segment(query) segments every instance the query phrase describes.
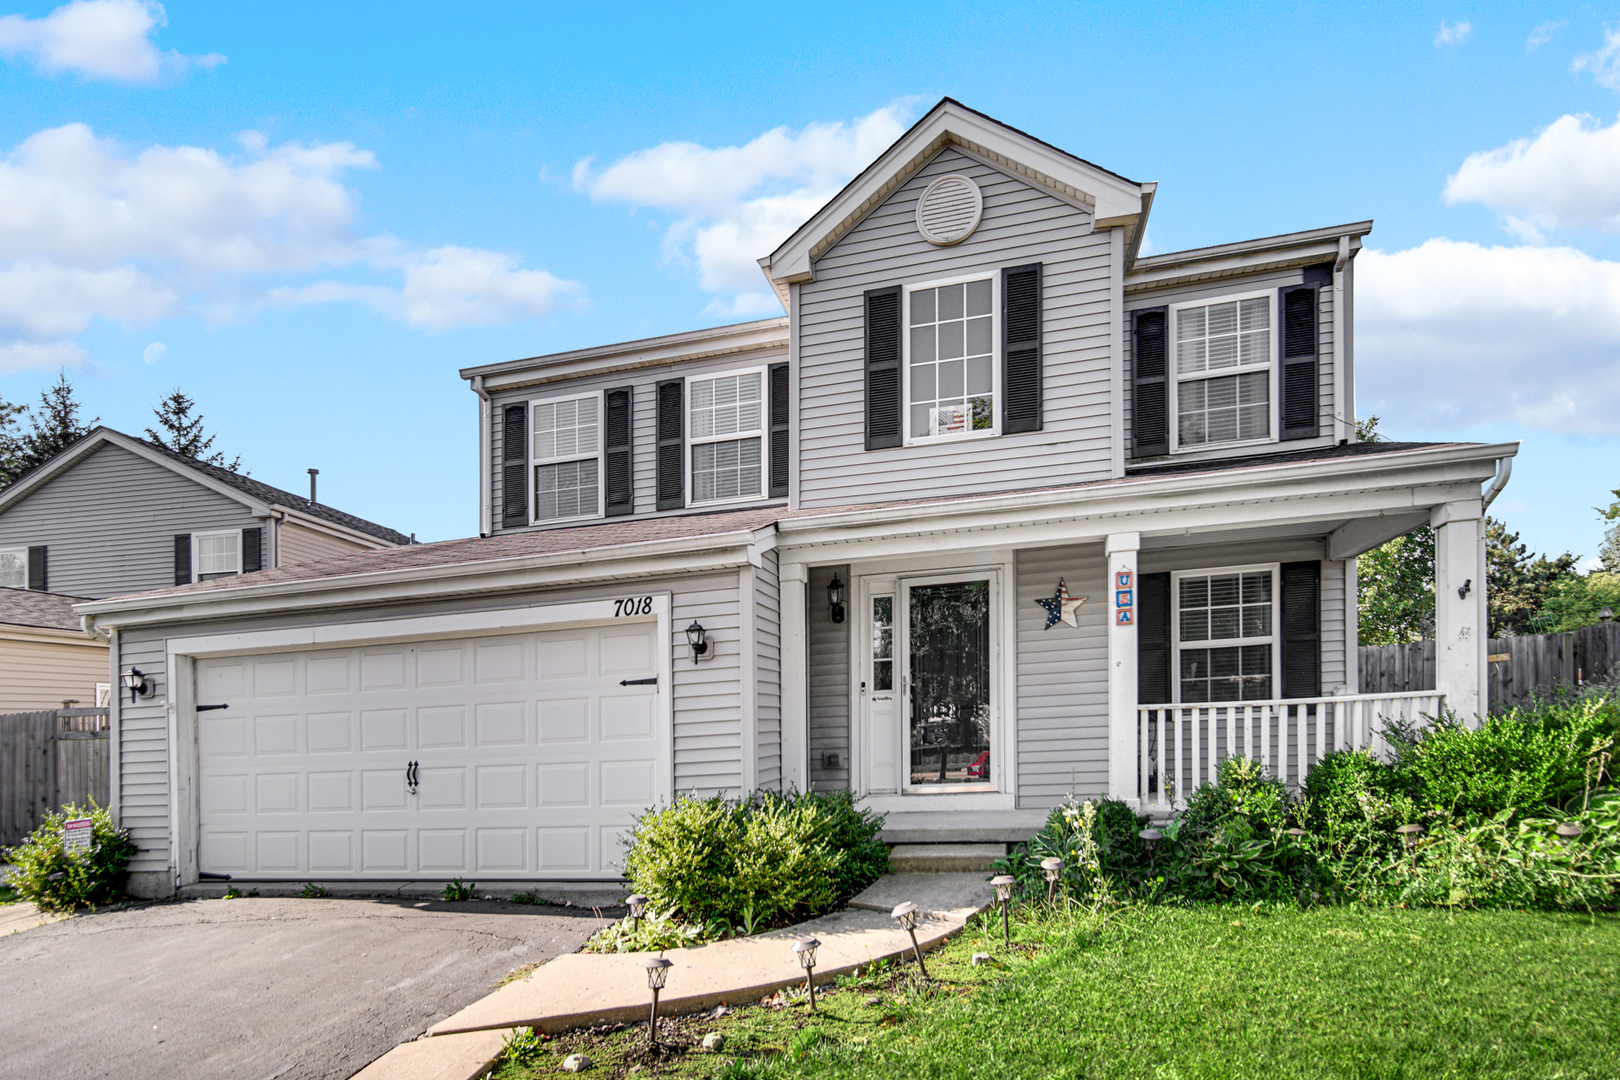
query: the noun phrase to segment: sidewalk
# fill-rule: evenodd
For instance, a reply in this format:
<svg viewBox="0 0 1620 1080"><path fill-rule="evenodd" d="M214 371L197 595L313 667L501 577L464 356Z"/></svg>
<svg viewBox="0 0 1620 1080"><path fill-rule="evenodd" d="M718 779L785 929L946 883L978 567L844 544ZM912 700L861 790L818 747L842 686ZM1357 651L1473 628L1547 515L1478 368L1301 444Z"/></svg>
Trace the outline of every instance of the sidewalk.
<svg viewBox="0 0 1620 1080"><path fill-rule="evenodd" d="M68 917L62 914L44 913L31 902L19 901L11 904L0 905L0 937L50 923Z"/></svg>
<svg viewBox="0 0 1620 1080"><path fill-rule="evenodd" d="M867 963L910 953L911 939L888 914L899 903L912 900L927 916L917 927L917 942L926 952L960 930L970 916L986 908L993 892L980 873L889 874L854 899L847 910L778 931L666 953L673 963L659 1009L661 1015L686 1015L707 1010L722 1002L748 1004L805 978L790 947L798 939L812 935L821 941L816 976L818 983L850 972ZM483 1074L514 1027L531 1027L549 1033L600 1023L644 1021L650 1000L641 953L599 955L576 953L561 956L433 1026L425 1037L399 1046L357 1074L356 1080L473 1080Z"/></svg>

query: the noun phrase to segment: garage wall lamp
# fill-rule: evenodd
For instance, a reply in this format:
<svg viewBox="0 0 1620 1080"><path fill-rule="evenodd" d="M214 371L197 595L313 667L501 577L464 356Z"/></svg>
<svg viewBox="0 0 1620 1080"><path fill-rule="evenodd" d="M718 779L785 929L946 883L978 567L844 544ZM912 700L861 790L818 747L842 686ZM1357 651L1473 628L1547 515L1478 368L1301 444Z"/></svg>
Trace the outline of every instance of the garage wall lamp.
<svg viewBox="0 0 1620 1080"><path fill-rule="evenodd" d="M685 631L689 644L692 650L694 665L708 652L708 643L706 639L706 630L700 623L695 620Z"/></svg>
<svg viewBox="0 0 1620 1080"><path fill-rule="evenodd" d="M830 614L830 621L835 624L842 624L845 620L845 606L846 593L844 584L835 573L827 589Z"/></svg>
<svg viewBox="0 0 1620 1080"><path fill-rule="evenodd" d="M139 668L133 668L121 674L120 679L121 688L129 690L131 697L131 704L135 704L138 698L143 696L148 697L153 694L154 688L151 681Z"/></svg>

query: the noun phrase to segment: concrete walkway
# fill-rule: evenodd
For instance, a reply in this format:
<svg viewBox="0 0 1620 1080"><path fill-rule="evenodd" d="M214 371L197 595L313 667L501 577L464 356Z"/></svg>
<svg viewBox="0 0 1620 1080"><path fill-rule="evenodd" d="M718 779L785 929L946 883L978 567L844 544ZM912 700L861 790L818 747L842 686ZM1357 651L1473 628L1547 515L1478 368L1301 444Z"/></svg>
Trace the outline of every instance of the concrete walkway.
<svg viewBox="0 0 1620 1080"><path fill-rule="evenodd" d="M667 953L673 964L659 1006L661 1015L686 1015L710 1009L720 1003L750 1003L804 979L790 945L810 935L821 941L816 972L817 983L848 973L869 962L902 956L911 950L910 938L888 914L899 903L912 900L926 916L917 929L917 942L926 952L960 930L969 918L987 906L993 894L982 873L889 874L853 900L849 909L786 929ZM557 958L434 1025L422 1039L400 1045L359 1073L355 1080L474 1080L483 1074L514 1027L533 1027L549 1033L600 1023L645 1020L650 1000L641 953L603 955L574 953Z"/></svg>

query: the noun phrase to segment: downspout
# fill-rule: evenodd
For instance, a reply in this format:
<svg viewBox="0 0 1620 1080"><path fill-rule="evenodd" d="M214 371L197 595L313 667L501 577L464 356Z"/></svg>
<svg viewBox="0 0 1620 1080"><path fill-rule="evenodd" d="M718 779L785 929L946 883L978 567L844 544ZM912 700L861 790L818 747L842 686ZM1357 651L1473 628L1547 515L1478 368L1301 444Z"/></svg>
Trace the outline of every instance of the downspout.
<svg viewBox="0 0 1620 1080"><path fill-rule="evenodd" d="M1349 349L1345 333L1345 305L1344 272L1350 258L1350 236L1341 236L1333 271L1333 302L1332 317L1334 360L1332 385L1333 395L1334 441L1339 445L1347 443L1353 434L1353 417L1347 418L1345 379Z"/></svg>
<svg viewBox="0 0 1620 1080"><path fill-rule="evenodd" d="M479 483L480 501L480 536L492 535L493 525L490 516L491 497L490 488L491 479L490 444L490 397L484 386L484 376L476 375L471 378L471 387L479 399L479 421L480 425L479 442L480 479Z"/></svg>
<svg viewBox="0 0 1620 1080"><path fill-rule="evenodd" d="M1512 459L1504 457L1498 460L1498 468L1495 476L1485 491L1482 497L1482 511L1487 509L1504 488L1510 477L1512 468Z"/></svg>

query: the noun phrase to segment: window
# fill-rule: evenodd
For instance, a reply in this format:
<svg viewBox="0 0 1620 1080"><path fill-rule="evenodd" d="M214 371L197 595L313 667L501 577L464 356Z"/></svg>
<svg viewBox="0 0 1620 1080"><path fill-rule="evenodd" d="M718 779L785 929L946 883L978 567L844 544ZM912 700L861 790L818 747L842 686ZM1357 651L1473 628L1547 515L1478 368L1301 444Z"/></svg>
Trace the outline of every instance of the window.
<svg viewBox="0 0 1620 1080"><path fill-rule="evenodd" d="M1275 566L1215 571L1192 571L1175 574L1176 636L1178 692L1176 700L1183 703L1273 700L1276 643Z"/></svg>
<svg viewBox="0 0 1620 1080"><path fill-rule="evenodd" d="M541 402L532 407L532 458L534 481L533 522L549 522L599 516L601 512L600 395L594 395Z"/></svg>
<svg viewBox="0 0 1620 1080"><path fill-rule="evenodd" d="M995 433L997 421L996 396L998 375L994 358L993 279L988 277L969 281L908 289L909 321L906 364L909 438L915 440L973 433Z"/></svg>
<svg viewBox="0 0 1620 1080"><path fill-rule="evenodd" d="M1176 413L1175 438L1177 448L1186 449L1221 443L1266 441L1273 437L1274 368L1273 293L1173 307L1175 327L1174 365Z"/></svg>
<svg viewBox="0 0 1620 1080"><path fill-rule="evenodd" d="M893 610L894 597L890 596L873 596L872 629L872 653L873 659L872 690L885 692L893 690L893 643L894 639Z"/></svg>
<svg viewBox="0 0 1620 1080"><path fill-rule="evenodd" d="M240 574L242 565L241 530L192 534L194 581L204 581Z"/></svg>
<svg viewBox="0 0 1620 1080"><path fill-rule="evenodd" d="M25 590L28 586L28 548L14 548L12 549L0 549L0 586Z"/></svg>
<svg viewBox="0 0 1620 1080"><path fill-rule="evenodd" d="M764 370L689 380L688 402L693 504L763 497L764 389Z"/></svg>

